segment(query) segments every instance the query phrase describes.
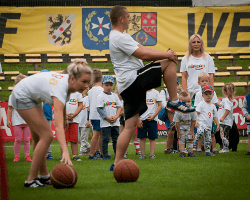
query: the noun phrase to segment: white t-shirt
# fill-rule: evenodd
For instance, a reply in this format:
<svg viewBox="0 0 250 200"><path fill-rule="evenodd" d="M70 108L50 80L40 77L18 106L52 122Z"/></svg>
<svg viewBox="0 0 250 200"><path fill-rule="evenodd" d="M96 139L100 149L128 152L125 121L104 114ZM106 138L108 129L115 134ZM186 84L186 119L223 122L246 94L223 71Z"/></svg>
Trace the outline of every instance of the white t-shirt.
<svg viewBox="0 0 250 200"><path fill-rule="evenodd" d="M210 55L206 54L206 59L205 61L202 57L198 58L191 56L193 55L190 56L188 62L186 56L182 57L180 72L187 72L187 90L199 92L198 91L202 89L198 83L198 76L201 72L212 73L214 74L215 73L215 69L214 62Z"/></svg>
<svg viewBox="0 0 250 200"><path fill-rule="evenodd" d="M130 35L126 33L122 33L116 30L112 30L110 33L109 38L109 47L111 60L114 67L114 71L116 75L116 79L118 87L118 91L120 94L134 82L137 77L137 70L142 69L140 68L144 67L142 60L139 59L131 55L139 48L138 45L139 43L134 40Z"/></svg>
<svg viewBox="0 0 250 200"><path fill-rule="evenodd" d="M204 100L204 98L202 96L202 91L201 90L197 93L196 94L194 104L194 106L197 106L200 102ZM217 96L215 91L214 90L214 95L211 101L212 104L214 104L218 102Z"/></svg>
<svg viewBox="0 0 250 200"><path fill-rule="evenodd" d="M112 117L110 116L115 116L117 112L117 107L121 107L122 105L118 97L115 93L107 94L103 92L99 94L97 98L97 107L105 108L104 109L105 113L106 111L107 116ZM117 119L115 123L110 124L107 120L103 119L100 116L100 126L101 128L105 127L116 126L120 126L120 123L119 118Z"/></svg>
<svg viewBox="0 0 250 200"><path fill-rule="evenodd" d="M203 128L208 130L212 130L212 125L213 119L214 117L218 117L218 113L215 105L213 104L207 104L204 100L200 102L196 108L196 111L199 112L198 119L198 123L203 126Z"/></svg>
<svg viewBox="0 0 250 200"><path fill-rule="evenodd" d="M90 108L90 112L89 119L92 120L100 120L100 116L98 112L97 111L97 96L101 93L103 92L103 88L99 86L95 86L91 88L88 92L89 102Z"/></svg>
<svg viewBox="0 0 250 200"><path fill-rule="evenodd" d="M191 124L192 122L197 120L197 114L196 112L188 113L185 114L177 111L174 114L174 116L173 121L175 122L179 122L180 126L180 129L183 130L190 130Z"/></svg>
<svg viewBox="0 0 250 200"><path fill-rule="evenodd" d="M12 113L12 125L15 126L23 124L27 124L25 120L20 116L16 109L13 108ZM10 95L9 98L8 106L11 106L12 108L11 99L12 95Z"/></svg>
<svg viewBox="0 0 250 200"><path fill-rule="evenodd" d="M78 92L75 92L70 94L69 100L66 104L66 112L67 114L74 113L77 109L79 106L79 104L77 103L83 102L82 94ZM74 117L72 121L70 120L67 121L70 123L77 123L79 124L81 120L80 113L78 115Z"/></svg>
<svg viewBox="0 0 250 200"><path fill-rule="evenodd" d="M34 101L38 104L42 102L46 104L53 105L53 101L52 96L57 97L65 106L65 104L68 99L67 95L68 91L68 83L69 75L67 74L60 74L53 72L45 72L41 73L38 73L34 75L32 75L22 80L15 86L13 91L12 93L19 101L26 102L28 98Z"/></svg>
<svg viewBox="0 0 250 200"><path fill-rule="evenodd" d="M223 121L224 122L220 122L220 124L227 125L231 127L232 127L233 123L233 103L229 101L229 99L227 98L223 98L221 102L220 103L219 112L218 110L219 121L220 119L224 114L227 109L229 112L229 113Z"/></svg>
<svg viewBox="0 0 250 200"><path fill-rule="evenodd" d="M167 100L169 99L169 94L167 88L163 88L160 92L160 96L162 103L162 107L165 108L167 104Z"/></svg>
<svg viewBox="0 0 250 200"><path fill-rule="evenodd" d="M158 91L154 89L152 89L152 90L146 93L146 103L148 108L140 117L141 120L146 120L149 116L154 114L156 111L158 107L158 103L156 103L163 100L161 99ZM158 117L158 115L153 119L156 121L157 121Z"/></svg>
<svg viewBox="0 0 250 200"><path fill-rule="evenodd" d="M86 97L83 97L83 107L80 113L79 112L80 118L80 122L79 127L86 127L85 125L87 121L88 109L89 104L89 100L88 96L84 96Z"/></svg>

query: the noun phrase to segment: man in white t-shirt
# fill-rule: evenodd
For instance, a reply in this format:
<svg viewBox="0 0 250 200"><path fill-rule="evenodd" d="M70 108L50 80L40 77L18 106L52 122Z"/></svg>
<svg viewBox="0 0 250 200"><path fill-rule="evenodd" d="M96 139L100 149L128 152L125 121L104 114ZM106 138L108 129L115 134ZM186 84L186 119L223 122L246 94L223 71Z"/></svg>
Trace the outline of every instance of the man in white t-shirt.
<svg viewBox="0 0 250 200"><path fill-rule="evenodd" d="M162 73L165 85L166 84L170 96L170 100L167 105L167 107L184 112L192 112L196 109L192 109L178 101L177 93L176 72L176 63L177 55L171 48L166 51L160 51L153 49L147 48L137 42L128 34L124 32L128 27L131 20L127 8L122 6L114 6L110 13L110 17L112 25L112 30L109 36L109 46L110 54L116 76L118 90L124 101L125 125L124 131L119 136L117 144L117 152L116 154L115 163L110 166L110 171L113 171L114 165L118 162L123 159L124 154L129 144L129 142L136 129L136 124L139 117L142 114L148 109L145 101L146 97L146 91L157 87L161 86ZM147 61L154 61L145 66L143 64L142 60Z"/></svg>

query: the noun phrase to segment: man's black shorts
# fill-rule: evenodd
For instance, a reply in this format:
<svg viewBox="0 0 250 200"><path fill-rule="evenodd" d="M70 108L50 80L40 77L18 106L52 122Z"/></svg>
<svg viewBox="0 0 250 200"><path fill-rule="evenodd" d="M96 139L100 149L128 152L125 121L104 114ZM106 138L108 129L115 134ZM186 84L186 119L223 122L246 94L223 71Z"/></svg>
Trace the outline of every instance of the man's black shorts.
<svg viewBox="0 0 250 200"><path fill-rule="evenodd" d="M126 89L121 93L124 103L124 110L125 120L126 120L132 117L138 113L139 113L139 115L143 114L147 109L146 100L146 94L147 90L161 86L161 81L162 75L161 64L152 62L137 71L137 75L138 75L135 81Z"/></svg>

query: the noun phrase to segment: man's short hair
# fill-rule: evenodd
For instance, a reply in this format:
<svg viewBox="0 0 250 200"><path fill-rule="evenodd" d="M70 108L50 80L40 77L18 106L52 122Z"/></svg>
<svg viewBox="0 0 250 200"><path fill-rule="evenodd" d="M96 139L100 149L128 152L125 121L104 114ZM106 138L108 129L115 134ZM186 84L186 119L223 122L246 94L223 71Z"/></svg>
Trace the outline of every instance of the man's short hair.
<svg viewBox="0 0 250 200"><path fill-rule="evenodd" d="M110 18L112 25L117 25L118 21L118 20L122 15L123 17L125 13L124 10L127 9L126 7L118 5L114 6L111 10L110 14Z"/></svg>

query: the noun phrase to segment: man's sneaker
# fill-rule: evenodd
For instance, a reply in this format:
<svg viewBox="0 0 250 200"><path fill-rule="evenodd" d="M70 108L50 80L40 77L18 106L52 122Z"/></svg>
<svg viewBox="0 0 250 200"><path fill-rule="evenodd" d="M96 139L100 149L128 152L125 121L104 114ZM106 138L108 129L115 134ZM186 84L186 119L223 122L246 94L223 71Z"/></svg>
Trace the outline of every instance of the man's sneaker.
<svg viewBox="0 0 250 200"><path fill-rule="evenodd" d="M194 112L195 110L195 108L187 106L184 102L179 102L175 103L170 100L167 102L167 108L169 108L183 113L187 113Z"/></svg>
<svg viewBox="0 0 250 200"><path fill-rule="evenodd" d="M202 151L197 151L196 154L201 155L202 153Z"/></svg>
<svg viewBox="0 0 250 200"><path fill-rule="evenodd" d="M186 157L186 156L185 152L180 152L179 157Z"/></svg>
<svg viewBox="0 0 250 200"><path fill-rule="evenodd" d="M140 155L141 153L141 151L140 150L136 150L135 155Z"/></svg>
<svg viewBox="0 0 250 200"><path fill-rule="evenodd" d="M51 185L50 177L48 178L43 178L39 175L37 179L38 181L39 179L40 183L48 185Z"/></svg>
<svg viewBox="0 0 250 200"><path fill-rule="evenodd" d="M246 156L250 156L250 152L249 151L246 155Z"/></svg>
<svg viewBox="0 0 250 200"><path fill-rule="evenodd" d="M74 156L72 160L77 161L83 161L77 156L75 156L75 158Z"/></svg>
<svg viewBox="0 0 250 200"><path fill-rule="evenodd" d="M103 159L98 156L90 156L90 154L88 159L93 160L98 160Z"/></svg>
<svg viewBox="0 0 250 200"><path fill-rule="evenodd" d="M31 181L33 182L29 183L25 181L24 186L25 187L35 187L33 188L40 187L47 187L43 184L42 184L37 178L33 180Z"/></svg>
<svg viewBox="0 0 250 200"><path fill-rule="evenodd" d="M195 154L192 152L188 152L188 157L195 157Z"/></svg>
<svg viewBox="0 0 250 200"><path fill-rule="evenodd" d="M149 157L151 159L155 159L156 157L154 154L150 154Z"/></svg>
<svg viewBox="0 0 250 200"><path fill-rule="evenodd" d="M112 172L113 172L114 168L115 165L113 164L111 164L109 171Z"/></svg>
<svg viewBox="0 0 250 200"><path fill-rule="evenodd" d="M169 149L165 149L164 152L166 154L172 154L172 151Z"/></svg>
<svg viewBox="0 0 250 200"><path fill-rule="evenodd" d="M139 155L139 159L146 159L146 157L144 153L142 153Z"/></svg>
<svg viewBox="0 0 250 200"><path fill-rule="evenodd" d="M46 159L54 159L54 158L51 154L47 154L49 155L46 155Z"/></svg>
<svg viewBox="0 0 250 200"><path fill-rule="evenodd" d="M175 131L176 130L176 126L175 122L172 122L170 125L172 131Z"/></svg>
<svg viewBox="0 0 250 200"><path fill-rule="evenodd" d="M210 152L206 152L206 156L216 156L214 154Z"/></svg>
<svg viewBox="0 0 250 200"><path fill-rule="evenodd" d="M20 157L16 156L15 157L13 161L15 162L19 162L20 161Z"/></svg>
<svg viewBox="0 0 250 200"><path fill-rule="evenodd" d="M217 151L212 151L213 154L220 154L219 151L215 150Z"/></svg>
<svg viewBox="0 0 250 200"><path fill-rule="evenodd" d="M25 161L32 162L32 158L31 160L30 156L26 156L28 157L25 157Z"/></svg>

